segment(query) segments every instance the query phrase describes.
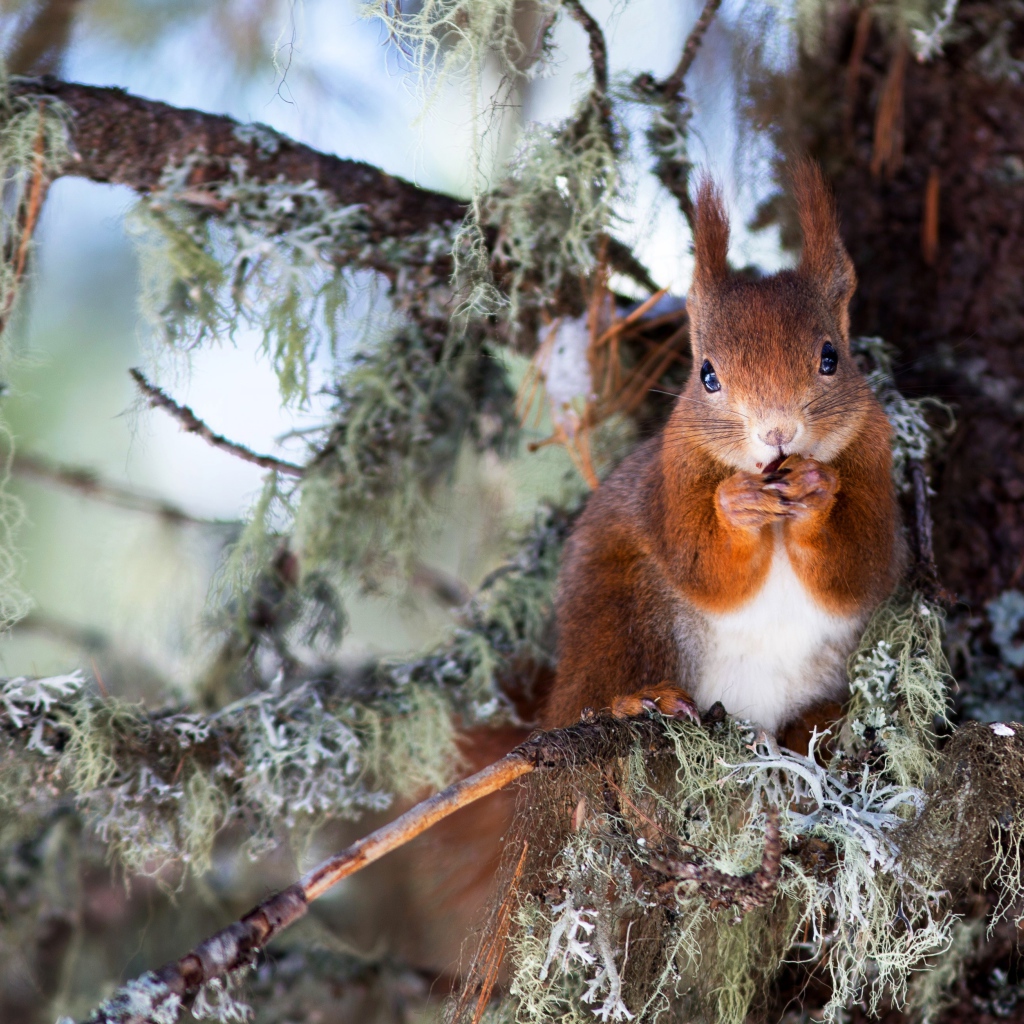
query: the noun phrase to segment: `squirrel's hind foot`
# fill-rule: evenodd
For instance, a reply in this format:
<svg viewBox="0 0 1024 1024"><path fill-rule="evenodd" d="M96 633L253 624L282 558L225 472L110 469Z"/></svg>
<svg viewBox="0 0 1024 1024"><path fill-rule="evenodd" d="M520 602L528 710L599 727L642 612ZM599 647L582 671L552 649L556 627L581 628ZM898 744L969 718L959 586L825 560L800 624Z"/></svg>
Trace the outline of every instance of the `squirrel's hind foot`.
<svg viewBox="0 0 1024 1024"><path fill-rule="evenodd" d="M701 722L700 714L691 696L679 687L667 682L644 688L634 693L615 698L611 707L611 714L616 718L636 717L645 711L654 710L668 717L679 718L686 718L698 724Z"/></svg>

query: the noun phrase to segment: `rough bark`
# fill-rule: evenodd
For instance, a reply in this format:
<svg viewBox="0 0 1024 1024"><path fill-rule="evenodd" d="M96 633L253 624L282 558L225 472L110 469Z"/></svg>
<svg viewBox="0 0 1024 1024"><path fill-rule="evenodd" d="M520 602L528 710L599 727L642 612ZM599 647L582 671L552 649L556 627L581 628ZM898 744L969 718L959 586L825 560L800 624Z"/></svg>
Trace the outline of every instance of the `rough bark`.
<svg viewBox="0 0 1024 1024"><path fill-rule="evenodd" d="M63 173L102 182L121 184L143 194L157 190L164 167L184 162L190 155L202 153L206 160L196 170L196 185L227 179L231 159L244 158L250 176L267 183L279 178L296 183L313 181L344 205L360 204L372 226L371 237L404 237L437 225L461 220L468 207L459 199L419 187L364 163L322 153L261 125L244 125L228 117L169 105L129 94L122 89L76 84L46 76L36 79L15 79L10 86L13 95L47 95L63 102L71 112L72 145L76 154Z"/></svg>

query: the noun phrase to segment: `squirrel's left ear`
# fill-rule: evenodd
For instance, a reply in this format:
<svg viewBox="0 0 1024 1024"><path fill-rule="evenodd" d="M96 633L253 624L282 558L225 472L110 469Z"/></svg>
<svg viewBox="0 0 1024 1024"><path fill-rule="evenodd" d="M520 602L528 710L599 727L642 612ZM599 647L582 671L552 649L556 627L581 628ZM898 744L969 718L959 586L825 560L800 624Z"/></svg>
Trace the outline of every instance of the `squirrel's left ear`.
<svg viewBox="0 0 1024 1024"><path fill-rule="evenodd" d="M834 314L844 338L848 337L849 325L848 304L856 288L857 281L853 264L842 242L832 192L818 165L810 160L803 160L796 167L792 178L799 219L803 235L803 249L798 272L817 286Z"/></svg>

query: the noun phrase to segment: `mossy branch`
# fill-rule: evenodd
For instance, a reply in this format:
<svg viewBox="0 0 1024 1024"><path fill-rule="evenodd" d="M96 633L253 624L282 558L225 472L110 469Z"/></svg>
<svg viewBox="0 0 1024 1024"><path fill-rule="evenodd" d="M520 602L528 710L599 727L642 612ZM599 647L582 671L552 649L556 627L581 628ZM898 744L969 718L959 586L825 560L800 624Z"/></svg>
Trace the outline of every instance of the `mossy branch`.
<svg viewBox="0 0 1024 1024"><path fill-rule="evenodd" d="M308 872L301 881L263 901L241 919L207 939L185 956L124 986L87 1018L87 1024L147 1024L162 1010L170 1014L193 999L203 985L247 965L280 932L305 915L309 904L342 880L403 845L455 811L498 790L535 769L535 764L517 750L472 776L446 788Z"/></svg>
<svg viewBox="0 0 1024 1024"><path fill-rule="evenodd" d="M148 397L150 406L162 408L173 416L186 432L197 434L212 446L243 460L267 469L297 477L305 476L305 467L271 456L257 453L242 445L216 433L189 408L178 403L157 386L150 383L140 370L132 368L129 372L141 391Z"/></svg>
<svg viewBox="0 0 1024 1024"><path fill-rule="evenodd" d="M195 184L206 185L230 178L232 161L244 160L250 178L269 183L282 180L296 184L312 182L335 197L340 206L359 205L371 225L371 237L405 237L435 225L458 222L465 216L466 205L456 198L421 188L364 163L319 152L262 125L244 124L233 119L134 96L123 90L71 83L47 75L36 79L20 78L10 81L10 95L56 98L71 112L70 129L73 156L61 173L125 186L145 195L158 189L165 167L184 164L191 155L201 152L206 157Z"/></svg>
<svg viewBox="0 0 1024 1024"><path fill-rule="evenodd" d="M203 985L249 964L274 936L305 915L308 905L339 882L415 838L442 819L538 769L571 769L586 761L623 755L637 739L644 748L669 748L671 743L659 720L646 718L630 722L599 720L534 735L498 761L428 798L391 822L310 870L299 882L264 901L239 920L203 942L185 956L126 984L86 1019L86 1024L147 1024L155 1019L175 1020L177 1011L194 999Z"/></svg>
<svg viewBox="0 0 1024 1024"><path fill-rule="evenodd" d="M694 227L695 210L689 194L689 177L693 166L687 151L687 142L691 112L684 90L685 78L695 60L705 35L721 4L721 0L706 0L702 11L687 37L679 62L671 74L661 82L648 74L641 75L633 83L634 94L642 101L656 107L647 135L655 159L654 172L663 185L676 199L692 231Z"/></svg>

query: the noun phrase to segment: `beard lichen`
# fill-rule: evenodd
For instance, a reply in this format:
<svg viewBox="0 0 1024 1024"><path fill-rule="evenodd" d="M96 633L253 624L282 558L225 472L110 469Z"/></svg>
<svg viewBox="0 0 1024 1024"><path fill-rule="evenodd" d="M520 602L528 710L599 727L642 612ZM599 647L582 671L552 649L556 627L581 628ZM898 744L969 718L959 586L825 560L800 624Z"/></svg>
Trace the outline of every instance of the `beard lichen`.
<svg viewBox="0 0 1024 1024"><path fill-rule="evenodd" d="M512 164L509 182L480 203L482 226L497 233L493 251L496 266L508 277L502 289L510 298L506 313L515 324L527 310L549 311L552 298L579 312L579 283L590 275L597 264L601 246L615 218L615 202L620 198L621 170L625 140L612 117L591 95L581 102L572 117L556 127L534 126L526 135Z"/></svg>
<svg viewBox="0 0 1024 1024"><path fill-rule="evenodd" d="M440 487L451 483L464 448L505 450L514 432L513 400L503 363L495 357L478 330L449 333L445 325L434 322L432 329L410 322L384 344L359 352L335 389L331 422L303 484L296 512L295 531L297 549L305 565L331 564L371 588L389 576L404 575L436 513L435 498Z"/></svg>
<svg viewBox="0 0 1024 1024"><path fill-rule="evenodd" d="M413 67L422 86L431 80L434 93L452 76L470 79L476 87L487 61L494 61L501 76L508 82L515 83L546 56L547 34L561 3L548 0L533 3L526 17L521 5L514 0L429 0L409 10L389 0L372 0L362 7L364 17L379 19Z"/></svg>
<svg viewBox="0 0 1024 1024"><path fill-rule="evenodd" d="M262 330L264 349L277 372L284 400L308 398L310 364L320 344L336 349L351 277L345 264L369 244L366 222L358 206L341 206L315 183L261 182L248 177L244 160L232 162L230 178L199 187L191 183L204 158L199 152L182 164L165 167L158 189L140 202L127 222L137 240L142 276L140 301L144 315L174 346L193 348L211 340L233 339L242 324Z"/></svg>

